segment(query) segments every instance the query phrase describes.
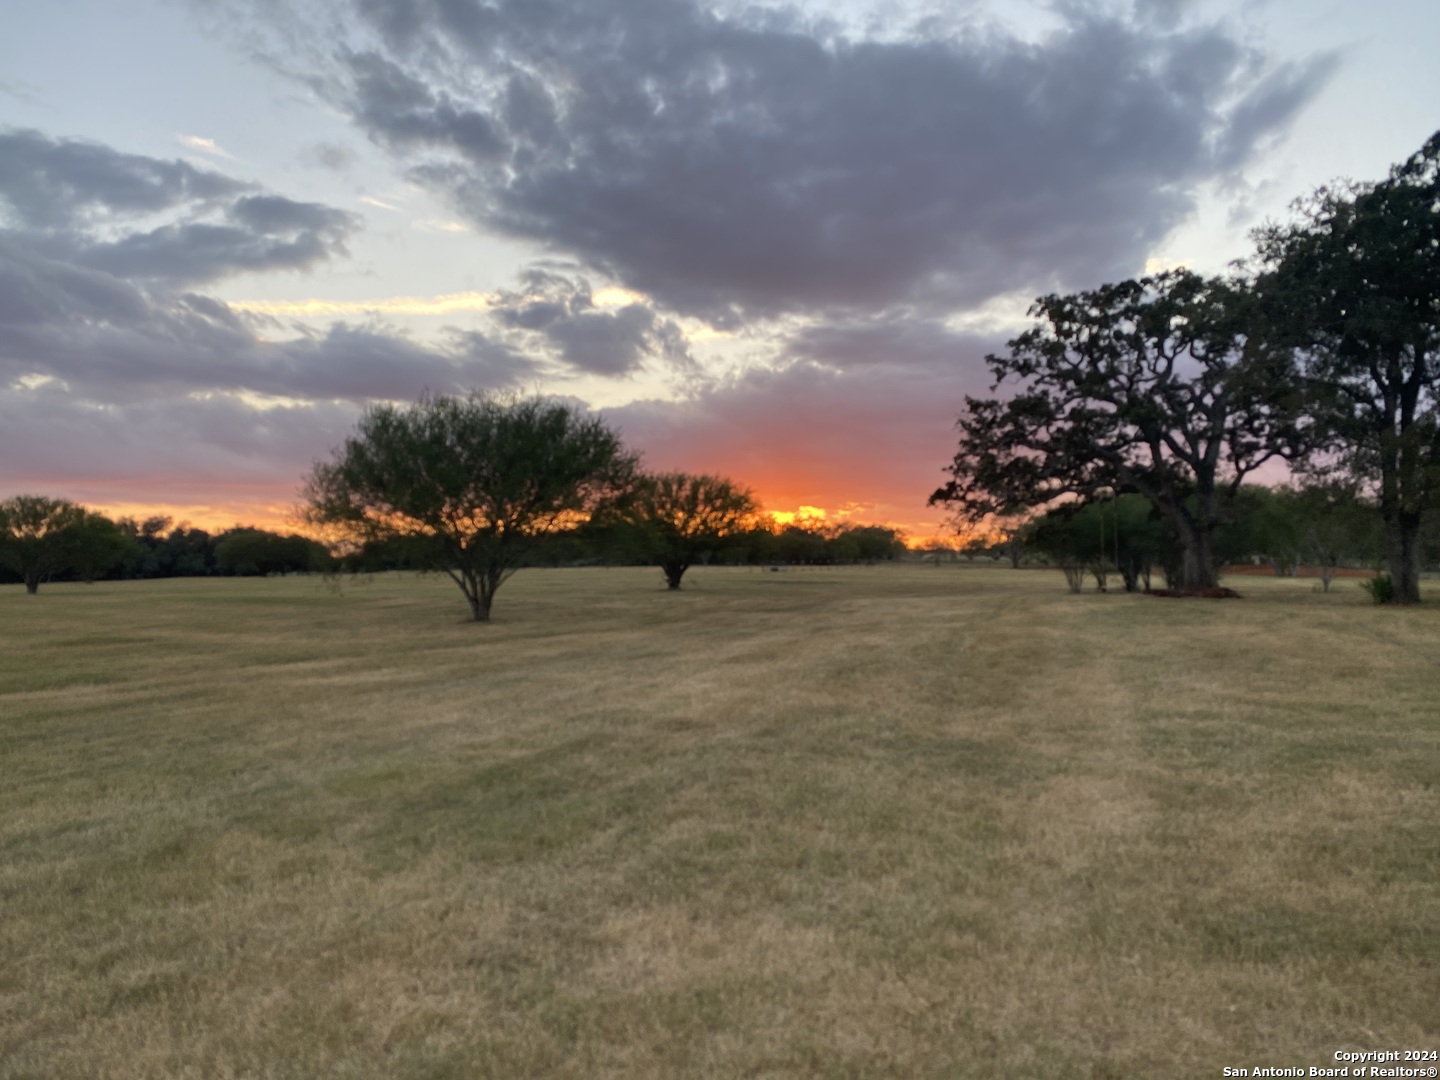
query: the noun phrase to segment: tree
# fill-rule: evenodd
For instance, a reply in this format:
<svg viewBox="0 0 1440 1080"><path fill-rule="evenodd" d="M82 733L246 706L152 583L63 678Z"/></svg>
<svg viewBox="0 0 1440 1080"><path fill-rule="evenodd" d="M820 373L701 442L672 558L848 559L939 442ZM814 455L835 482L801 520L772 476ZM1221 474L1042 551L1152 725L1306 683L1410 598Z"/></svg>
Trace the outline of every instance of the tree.
<svg viewBox="0 0 1440 1080"><path fill-rule="evenodd" d="M98 513L82 510L78 519L64 530L59 540L63 550L61 561L63 566L88 584L105 575L133 555L138 549L138 545L117 523Z"/></svg>
<svg viewBox="0 0 1440 1080"><path fill-rule="evenodd" d="M853 559L869 563L894 560L904 556L906 549L905 542L899 530L891 527L875 525L863 525L843 528L837 539L845 541L854 553Z"/></svg>
<svg viewBox="0 0 1440 1080"><path fill-rule="evenodd" d="M1069 590L1074 594L1082 591L1088 559L1091 555L1077 529L1072 508L1063 506L1055 508L1028 522L1025 528L1026 542L1029 548L1063 571Z"/></svg>
<svg viewBox="0 0 1440 1080"><path fill-rule="evenodd" d="M1030 310L1040 323L1008 344L1009 355L986 357L997 388L1009 380L1019 385L1012 398L967 399L951 481L931 495L931 503L946 503L969 521L1047 504L1065 495L1089 498L1105 488L1144 495L1173 531L1181 553L1181 585L1192 588L1215 586L1218 576L1212 541L1216 528L1224 521L1226 501L1248 475L1271 458L1293 456L1303 444L1304 429L1290 355L1282 348L1263 348L1249 338L1250 291L1242 281L1204 278L1183 269L1068 296L1042 296Z"/></svg>
<svg viewBox="0 0 1440 1080"><path fill-rule="evenodd" d="M635 459L624 451L618 436L600 420L562 402L537 398L504 400L478 393L466 397L428 396L411 406L375 405L363 413L356 430L328 463L316 463L306 483L307 518L314 524L333 527L355 544L395 537L413 537L417 556L452 578L465 595L474 621L488 621L495 590L518 568L538 538L584 516L630 480Z"/></svg>
<svg viewBox="0 0 1440 1080"><path fill-rule="evenodd" d="M35 495L20 495L0 503L0 561L20 575L29 594L36 594L41 583L66 566L71 553L65 534L84 520L85 510L74 503Z"/></svg>
<svg viewBox="0 0 1440 1080"><path fill-rule="evenodd" d="M1338 567L1346 562L1361 563L1372 562L1383 549L1380 522L1374 506L1363 499L1353 481L1333 480L1313 480L1301 486L1295 494L1295 505L1304 559L1319 568L1323 591L1328 592Z"/></svg>
<svg viewBox="0 0 1440 1080"><path fill-rule="evenodd" d="M642 548L659 562L670 590L678 590L686 570L704 553L714 551L721 541L742 530L760 509L751 492L722 477L674 472L640 476L622 509L623 519L638 531Z"/></svg>
<svg viewBox="0 0 1440 1080"><path fill-rule="evenodd" d="M1112 568L1120 574L1127 593L1149 588L1151 568L1156 561L1163 561L1167 537L1151 506L1145 498L1132 494L1082 503L1072 502L1058 506L1024 524L1019 534L1023 545L1064 570L1072 592L1080 592L1086 571L1093 575L1101 592L1106 590L1108 571Z"/></svg>
<svg viewBox="0 0 1440 1080"><path fill-rule="evenodd" d="M319 542L296 534L282 535L260 529L243 527L229 530L216 539L214 550L216 567L220 573L243 576L255 575L264 576L275 573L322 571L329 567L331 560L328 550Z"/></svg>
<svg viewBox="0 0 1440 1080"><path fill-rule="evenodd" d="M1300 207L1300 221L1287 225L1272 225L1257 232L1268 331L1277 341L1298 346L1313 402L1332 447L1343 453L1354 474L1372 480L1376 487L1395 602L1418 603L1424 510L1434 497L1440 466L1440 136L1439 132L1381 183L1355 183L1319 189Z"/></svg>

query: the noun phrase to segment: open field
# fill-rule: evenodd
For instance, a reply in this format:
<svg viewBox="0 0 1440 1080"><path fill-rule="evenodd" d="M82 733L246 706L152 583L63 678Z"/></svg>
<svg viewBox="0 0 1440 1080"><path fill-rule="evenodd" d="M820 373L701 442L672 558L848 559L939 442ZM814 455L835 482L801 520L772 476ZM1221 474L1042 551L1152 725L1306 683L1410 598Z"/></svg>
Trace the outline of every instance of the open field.
<svg viewBox="0 0 1440 1080"><path fill-rule="evenodd" d="M1378 610L1351 581L1322 596L1307 582L1243 579L1243 602L1066 594L1059 574L970 567L883 567L767 573L702 569L671 595L655 570L525 570L498 593L493 625L471 626L449 581L393 575L336 590L319 579L199 580L0 589L0 1078L795 1076L848 1077L1219 1077L1223 1065L1332 1066L1334 1050L1440 1048L1440 608Z"/></svg>

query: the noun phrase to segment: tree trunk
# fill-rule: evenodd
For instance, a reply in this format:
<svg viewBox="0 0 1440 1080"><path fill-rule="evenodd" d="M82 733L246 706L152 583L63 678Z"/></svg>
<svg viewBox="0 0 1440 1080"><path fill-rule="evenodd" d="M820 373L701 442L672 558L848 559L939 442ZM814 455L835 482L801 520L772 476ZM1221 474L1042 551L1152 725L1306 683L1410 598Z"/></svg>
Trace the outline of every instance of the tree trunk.
<svg viewBox="0 0 1440 1080"><path fill-rule="evenodd" d="M1074 563L1065 562L1061 564L1070 593L1080 593L1083 588L1085 569L1083 565Z"/></svg>
<svg viewBox="0 0 1440 1080"><path fill-rule="evenodd" d="M1420 603L1420 573L1421 561L1420 538L1420 514L1398 511L1389 516L1385 522L1388 569L1393 589L1393 603L1400 604Z"/></svg>
<svg viewBox="0 0 1440 1080"><path fill-rule="evenodd" d="M460 580L464 594L470 607L472 620L476 622L489 622L491 604L493 597L494 586L489 583L485 577L471 572L462 572Z"/></svg>
<svg viewBox="0 0 1440 1080"><path fill-rule="evenodd" d="M1181 588L1213 588L1218 586L1218 573L1214 563L1213 540L1210 530L1190 524L1182 520L1180 531L1180 540L1182 547Z"/></svg>

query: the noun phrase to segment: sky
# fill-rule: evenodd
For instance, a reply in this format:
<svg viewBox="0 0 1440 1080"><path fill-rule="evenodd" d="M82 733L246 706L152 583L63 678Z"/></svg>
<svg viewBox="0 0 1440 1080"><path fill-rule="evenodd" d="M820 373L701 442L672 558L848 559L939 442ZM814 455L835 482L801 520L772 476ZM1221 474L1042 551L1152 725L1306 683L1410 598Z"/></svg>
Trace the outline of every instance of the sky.
<svg viewBox="0 0 1440 1080"><path fill-rule="evenodd" d="M952 456L963 397L989 392L984 357L1024 329L1031 300L1182 264L1213 274L1250 253L1249 229L1288 216L1291 200L1334 178L1378 179L1440 127L1440 5L1418 0L1228 0L781 4L666 0L54 0L6 4L0 47L0 496L40 492L120 514L162 514L208 528L291 523L301 477L342 442L367 404L473 390L561 395L601 412L652 469L718 473L752 487L768 511L901 527L917 541L941 530L943 514L925 505Z"/></svg>

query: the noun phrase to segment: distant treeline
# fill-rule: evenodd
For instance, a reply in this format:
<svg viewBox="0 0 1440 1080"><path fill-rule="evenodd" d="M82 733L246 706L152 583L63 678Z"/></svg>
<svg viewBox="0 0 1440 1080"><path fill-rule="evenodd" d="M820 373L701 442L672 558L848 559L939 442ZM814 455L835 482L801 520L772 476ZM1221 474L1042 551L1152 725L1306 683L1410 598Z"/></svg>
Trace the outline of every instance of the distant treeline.
<svg viewBox="0 0 1440 1080"><path fill-rule="evenodd" d="M45 582L221 576L263 576L296 573L368 572L433 569L427 538L395 537L337 553L313 538L241 525L215 534L161 517L112 519L74 504L36 496L19 496L0 505L0 584L38 585ZM700 554L700 563L829 565L893 560L906 554L901 532L883 526L837 526L814 522L777 528L760 525L728 535ZM532 566L651 565L659 561L643 538L625 524L585 524L538 538L525 563Z"/></svg>
<svg viewBox="0 0 1440 1080"><path fill-rule="evenodd" d="M699 555L698 563L725 565L834 565L888 561L903 557L908 552L901 531L879 525L840 526L811 522L774 528L762 524L724 536ZM597 565L659 565L661 560L640 534L626 524L585 524L538 538L525 559L525 565L554 567ZM336 560L337 570L365 572L434 567L423 540L404 537L372 542Z"/></svg>
<svg viewBox="0 0 1440 1080"><path fill-rule="evenodd" d="M33 587L47 581L80 581L215 576L250 576L329 571L336 563L326 545L297 534L286 535L242 525L215 534L183 525L174 527L170 518L154 517L140 521L129 518L114 520L71 503L34 496L21 496L0 505L0 556L0 583L23 583Z"/></svg>

